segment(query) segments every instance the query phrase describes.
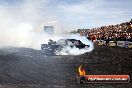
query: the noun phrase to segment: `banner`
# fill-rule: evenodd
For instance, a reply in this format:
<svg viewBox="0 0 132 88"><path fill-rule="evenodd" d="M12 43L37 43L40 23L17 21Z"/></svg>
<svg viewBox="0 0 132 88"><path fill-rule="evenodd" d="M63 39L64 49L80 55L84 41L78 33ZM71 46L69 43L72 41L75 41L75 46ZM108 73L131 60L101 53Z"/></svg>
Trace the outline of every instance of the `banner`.
<svg viewBox="0 0 132 88"><path fill-rule="evenodd" d="M117 46L122 47L128 48L129 44L129 41L118 41L117 44Z"/></svg>

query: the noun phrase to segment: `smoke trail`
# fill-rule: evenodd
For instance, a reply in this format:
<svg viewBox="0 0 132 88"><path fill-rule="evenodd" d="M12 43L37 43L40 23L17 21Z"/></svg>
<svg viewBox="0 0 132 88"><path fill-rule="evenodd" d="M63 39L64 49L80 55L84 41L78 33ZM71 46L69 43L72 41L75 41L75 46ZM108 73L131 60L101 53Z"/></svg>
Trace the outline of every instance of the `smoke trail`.
<svg viewBox="0 0 132 88"><path fill-rule="evenodd" d="M41 43L42 44L47 43L49 39L57 40L61 38L72 38L80 40L85 44L91 45L90 46L90 48L86 49L88 50L84 49L79 50L78 48L72 47L74 48L66 47L61 52L62 55L64 50L64 52L67 52L65 51L66 49L69 53L68 54L76 55L81 54L92 51L93 47L92 43L85 38L78 35L69 35L65 37L66 36L53 35L51 36L47 34L44 34L42 35L40 28L41 23L45 23L47 22L49 23L56 22L58 21L53 19L58 19L49 12L51 11L47 11L47 4L49 0L21 0L23 1L18 4L13 5L9 5L9 3L3 4L0 3L0 47L6 47L10 46L17 47L25 47L32 48L40 50ZM55 28L57 29L56 32L61 32L60 29Z"/></svg>

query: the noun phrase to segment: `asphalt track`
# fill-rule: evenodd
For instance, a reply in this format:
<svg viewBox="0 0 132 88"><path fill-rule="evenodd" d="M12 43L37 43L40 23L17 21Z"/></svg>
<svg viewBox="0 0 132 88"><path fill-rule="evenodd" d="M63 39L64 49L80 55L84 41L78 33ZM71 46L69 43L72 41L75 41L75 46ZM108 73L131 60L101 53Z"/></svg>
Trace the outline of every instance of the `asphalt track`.
<svg viewBox="0 0 132 88"><path fill-rule="evenodd" d="M95 46L95 48L92 52L81 55L75 56L49 56L45 57L42 52L42 51L30 49L31 48L18 48L14 47L6 48L1 48L0 51L0 88L132 88L132 82L127 83L123 84L119 83L115 84L82 84L82 85L77 83L76 76L77 68L81 65L83 65L84 69L85 69L87 74L129 74L132 80L132 49L119 48L115 47L97 46Z"/></svg>

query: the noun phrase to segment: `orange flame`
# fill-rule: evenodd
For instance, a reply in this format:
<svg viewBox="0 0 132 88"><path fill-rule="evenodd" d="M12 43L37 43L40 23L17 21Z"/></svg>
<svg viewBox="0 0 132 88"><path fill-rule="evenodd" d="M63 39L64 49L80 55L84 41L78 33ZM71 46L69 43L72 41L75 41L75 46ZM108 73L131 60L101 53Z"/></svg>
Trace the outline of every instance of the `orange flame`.
<svg viewBox="0 0 132 88"><path fill-rule="evenodd" d="M79 75L82 76L86 75L86 73L84 69L83 70L82 66L79 66L78 71L79 71Z"/></svg>

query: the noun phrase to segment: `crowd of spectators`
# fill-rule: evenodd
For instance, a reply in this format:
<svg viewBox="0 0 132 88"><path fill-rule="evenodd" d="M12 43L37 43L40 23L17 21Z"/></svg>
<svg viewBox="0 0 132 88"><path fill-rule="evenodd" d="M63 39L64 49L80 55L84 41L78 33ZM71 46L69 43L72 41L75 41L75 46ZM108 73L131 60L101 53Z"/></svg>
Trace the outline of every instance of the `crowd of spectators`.
<svg viewBox="0 0 132 88"><path fill-rule="evenodd" d="M101 26L103 27L94 28L89 30L85 30L78 32L82 35L87 36L87 38L93 40L93 41L96 40L104 40L108 41L106 40L117 41L131 41L132 43L132 19L131 21L115 25Z"/></svg>

